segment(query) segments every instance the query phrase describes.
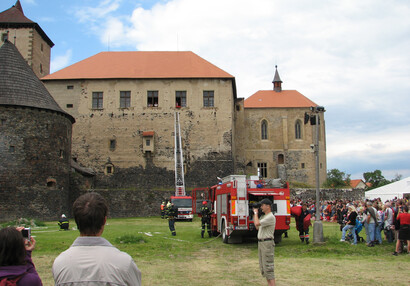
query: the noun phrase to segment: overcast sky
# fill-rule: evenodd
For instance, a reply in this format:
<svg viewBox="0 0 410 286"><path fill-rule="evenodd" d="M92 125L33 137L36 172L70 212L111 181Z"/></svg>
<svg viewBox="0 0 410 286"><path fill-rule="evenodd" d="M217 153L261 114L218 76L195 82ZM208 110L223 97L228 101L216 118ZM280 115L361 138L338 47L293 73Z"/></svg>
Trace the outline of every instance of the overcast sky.
<svg viewBox="0 0 410 286"><path fill-rule="evenodd" d="M39 24L55 44L52 50L51 72L58 70L102 51L164 51L192 51L234 76L237 84L238 96L246 98L259 90L272 89L272 81L276 64L283 83L283 89L295 89L326 109L327 155L327 169L336 168L351 175L351 179L362 178L362 173L381 169L385 178L392 179L397 174L410 177L410 1L406 0L252 0L168 0L21 0L25 16ZM13 6L17 0L0 0L0 11Z"/></svg>

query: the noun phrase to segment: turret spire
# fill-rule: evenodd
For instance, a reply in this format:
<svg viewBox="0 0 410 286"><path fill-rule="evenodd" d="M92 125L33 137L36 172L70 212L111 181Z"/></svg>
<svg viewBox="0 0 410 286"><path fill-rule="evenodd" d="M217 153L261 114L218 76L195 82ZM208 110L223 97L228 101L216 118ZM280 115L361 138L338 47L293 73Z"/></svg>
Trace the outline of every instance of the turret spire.
<svg viewBox="0 0 410 286"><path fill-rule="evenodd" d="M274 78L272 82L274 86L274 91L279 92L283 91L281 86L282 82L279 75L277 68L277 65L275 65L275 73Z"/></svg>

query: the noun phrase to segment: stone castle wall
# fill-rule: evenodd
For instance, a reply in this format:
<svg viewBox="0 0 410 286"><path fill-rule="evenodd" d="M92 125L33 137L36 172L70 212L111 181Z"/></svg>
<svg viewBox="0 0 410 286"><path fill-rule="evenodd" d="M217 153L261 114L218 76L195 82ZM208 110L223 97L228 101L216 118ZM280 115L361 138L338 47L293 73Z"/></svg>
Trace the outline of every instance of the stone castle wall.
<svg viewBox="0 0 410 286"><path fill-rule="evenodd" d="M68 211L69 207L68 203L71 154L71 121L59 113L31 108L0 106L0 220L9 220L21 217L48 219L53 217L57 214Z"/></svg>

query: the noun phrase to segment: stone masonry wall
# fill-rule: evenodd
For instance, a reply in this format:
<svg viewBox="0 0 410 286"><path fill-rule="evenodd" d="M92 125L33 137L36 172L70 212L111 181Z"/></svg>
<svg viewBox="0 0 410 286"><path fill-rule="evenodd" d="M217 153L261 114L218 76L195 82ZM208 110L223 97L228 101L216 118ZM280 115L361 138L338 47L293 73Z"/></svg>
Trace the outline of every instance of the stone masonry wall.
<svg viewBox="0 0 410 286"><path fill-rule="evenodd" d="M360 189L320 189L320 201L330 201L342 199L343 200L364 200L365 196L364 191L366 190ZM302 201L311 200L316 200L316 189L291 189L291 199L301 199Z"/></svg>
<svg viewBox="0 0 410 286"><path fill-rule="evenodd" d="M71 147L71 121L59 113L31 108L12 107L0 106L0 220L10 220L20 217L47 219L53 218L57 215L67 211L69 207L68 203L69 187Z"/></svg>

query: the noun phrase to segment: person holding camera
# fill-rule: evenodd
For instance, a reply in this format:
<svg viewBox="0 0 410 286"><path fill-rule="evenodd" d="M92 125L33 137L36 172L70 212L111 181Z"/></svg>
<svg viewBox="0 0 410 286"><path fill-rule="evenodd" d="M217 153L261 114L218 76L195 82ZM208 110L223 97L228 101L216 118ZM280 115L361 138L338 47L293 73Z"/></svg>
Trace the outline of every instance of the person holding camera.
<svg viewBox="0 0 410 286"><path fill-rule="evenodd" d="M87 193L77 198L73 205L73 213L80 235L68 249L60 254L54 261L52 269L53 277L56 285L124 285L141 286L141 272L134 262L131 256L124 252L122 252L105 239L101 237L107 220L108 211L108 207L105 199L97 193Z"/></svg>
<svg viewBox="0 0 410 286"><path fill-rule="evenodd" d="M266 278L269 286L276 286L274 268L274 249L275 245L274 238L274 233L275 229L276 219L272 212L272 202L266 198L260 201L261 209L264 214L259 219L258 213L260 208L253 208L254 215L253 216L254 224L258 232L257 239L258 237L258 247L259 263L260 269L262 276Z"/></svg>
<svg viewBox="0 0 410 286"><path fill-rule="evenodd" d="M41 286L42 282L36 270L31 257L31 253L35 248L36 242L34 238L30 236L29 238L25 239L22 235L22 231L25 227L20 227L16 228L12 227L7 227L0 230L0 285L12 285L14 284L20 286L28 285L33 286Z"/></svg>

